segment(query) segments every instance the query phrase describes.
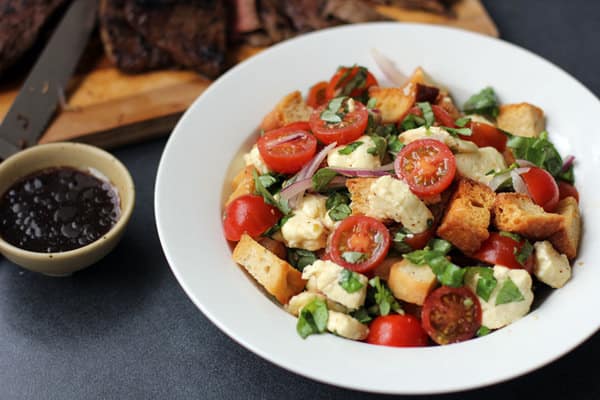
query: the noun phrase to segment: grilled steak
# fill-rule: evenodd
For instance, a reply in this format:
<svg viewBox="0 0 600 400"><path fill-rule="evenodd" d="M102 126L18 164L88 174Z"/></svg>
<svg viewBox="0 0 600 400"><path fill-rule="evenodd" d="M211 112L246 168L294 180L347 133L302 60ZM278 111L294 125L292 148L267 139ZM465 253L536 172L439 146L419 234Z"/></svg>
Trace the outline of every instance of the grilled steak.
<svg viewBox="0 0 600 400"><path fill-rule="evenodd" d="M124 8L125 4L125 0L100 0L99 14L100 24L100 32L106 53L109 59L121 70L132 73L138 72L171 66L174 64L170 55L166 52L153 46L139 33L131 27L126 18Z"/></svg>
<svg viewBox="0 0 600 400"><path fill-rule="evenodd" d="M32 46L42 28L48 19L66 0L0 0L0 73L11 65Z"/></svg>

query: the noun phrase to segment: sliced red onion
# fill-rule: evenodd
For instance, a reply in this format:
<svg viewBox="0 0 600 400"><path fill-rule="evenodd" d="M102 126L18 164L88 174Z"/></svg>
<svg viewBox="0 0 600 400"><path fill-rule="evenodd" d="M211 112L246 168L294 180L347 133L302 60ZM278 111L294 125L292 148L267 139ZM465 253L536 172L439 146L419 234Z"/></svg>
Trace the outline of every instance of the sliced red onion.
<svg viewBox="0 0 600 400"><path fill-rule="evenodd" d="M535 167L536 165L528 160L520 159L515 160L515 161L519 167Z"/></svg>
<svg viewBox="0 0 600 400"><path fill-rule="evenodd" d="M523 179L518 171L520 169L516 169L511 171L510 172L510 173L512 180L514 190L518 193L522 193L527 195L530 196L528 189Z"/></svg>
<svg viewBox="0 0 600 400"><path fill-rule="evenodd" d="M279 137L273 140L270 140L267 145L269 148L273 147L299 139L305 137L306 133L299 132L295 132L290 134Z"/></svg>
<svg viewBox="0 0 600 400"><path fill-rule="evenodd" d="M384 55L376 49L372 47L371 54L377 65L388 79L394 84L398 86L403 86L409 78L405 74L398 70L391 59Z"/></svg>
<svg viewBox="0 0 600 400"><path fill-rule="evenodd" d="M329 190L330 189L335 189L343 187L345 187L347 179L346 177L340 176L335 176L325 187L325 189Z"/></svg>
<svg viewBox="0 0 600 400"><path fill-rule="evenodd" d="M340 174L351 177L378 177L388 175L394 170L394 163L390 163L383 166L371 169L347 168L329 167Z"/></svg>
<svg viewBox="0 0 600 400"><path fill-rule="evenodd" d="M506 181L511 178L510 171L508 171L501 174L494 176L492 180L489 182L488 186L494 191L495 191Z"/></svg>
<svg viewBox="0 0 600 400"><path fill-rule="evenodd" d="M280 194L280 198L288 201L290 207L293 207L296 199L298 197L302 197L306 190L312 187L312 178L304 178L306 179L299 180L293 183L281 190Z"/></svg>
<svg viewBox="0 0 600 400"><path fill-rule="evenodd" d="M573 165L575 158L573 155L568 155L565 160L562 167L560 173L565 172Z"/></svg>
<svg viewBox="0 0 600 400"><path fill-rule="evenodd" d="M311 178L318 169L321 163L324 161L328 154L328 152L337 146L337 142L333 142L323 148L320 152L316 154L314 158L301 169L297 174L295 180L298 181L307 178Z"/></svg>

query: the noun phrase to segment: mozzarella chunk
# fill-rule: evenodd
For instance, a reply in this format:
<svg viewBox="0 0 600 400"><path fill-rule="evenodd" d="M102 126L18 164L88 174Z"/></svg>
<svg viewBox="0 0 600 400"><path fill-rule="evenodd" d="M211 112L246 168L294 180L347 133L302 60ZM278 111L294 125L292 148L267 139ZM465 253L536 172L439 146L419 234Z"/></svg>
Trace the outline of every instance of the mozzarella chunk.
<svg viewBox="0 0 600 400"><path fill-rule="evenodd" d="M294 211L293 216L284 223L281 229L282 239L287 247L298 248L314 251L325 247L329 233L333 230L336 224L329 216L326 209L326 196L309 194L302 198Z"/></svg>
<svg viewBox="0 0 600 400"><path fill-rule="evenodd" d="M534 243L535 254L534 275L542 282L554 288L559 288L564 286L571 276L571 268L568 259L565 254L559 254L548 240Z"/></svg>
<svg viewBox="0 0 600 400"><path fill-rule="evenodd" d="M501 266L496 265L493 269L493 276L498 281L487 302L479 296L482 312L482 325L492 329L500 328L509 324L519 319L528 313L533 300L532 283L531 277L527 271L522 269L511 269ZM524 298L523 300L519 301L496 305L497 296L504 284L508 279L512 280ZM479 275L479 274L475 274L465 282L475 294Z"/></svg>
<svg viewBox="0 0 600 400"><path fill-rule="evenodd" d="M506 168L506 163L503 156L493 147L481 147L476 152L464 153L459 153L455 155L457 171L461 176L469 178L484 184L488 184L493 178L493 174L485 175L492 170L499 171Z"/></svg>
<svg viewBox="0 0 600 400"><path fill-rule="evenodd" d="M367 197L367 201L369 208L366 215L380 220L391 219L402 224L407 229L413 233L420 233L426 230L433 219L432 213L422 201L415 195L410 190L409 186L403 181L388 176L384 176L377 179L370 187Z"/></svg>
<svg viewBox="0 0 600 400"><path fill-rule="evenodd" d="M362 340L366 338L369 332L368 327L349 315L334 311L329 311L329 315L327 325L327 330L330 332L351 340Z"/></svg>
<svg viewBox="0 0 600 400"><path fill-rule="evenodd" d="M453 136L441 127L432 127L429 128L423 127L408 130L399 135L400 142L407 144L420 139L432 139L440 141L444 143L454 152L463 153L475 152L479 149L474 143L464 140L458 138Z"/></svg>
<svg viewBox="0 0 600 400"><path fill-rule="evenodd" d="M485 117L481 115L475 114L468 114L470 115L466 115L465 117L470 119L473 122L481 123L493 126L496 124Z"/></svg>
<svg viewBox="0 0 600 400"><path fill-rule="evenodd" d="M315 299L319 298L320 299L325 300L325 296L319 293L306 291L298 294L292 297L289 301L285 308L289 313L295 316L298 316L302 308L308 304Z"/></svg>
<svg viewBox="0 0 600 400"><path fill-rule="evenodd" d="M339 281L344 268L328 260L317 260L311 265L305 267L302 275L303 279L308 280L307 289L322 293L329 299L341 304L349 309L353 310L358 308L364 304L367 290L368 278L362 274L354 273L357 278L362 285L362 288L355 292L349 293L340 285Z"/></svg>
<svg viewBox="0 0 600 400"><path fill-rule="evenodd" d="M259 152L257 145L255 144L250 151L246 154L244 156L245 165L247 166L251 165L255 167L259 173L264 174L268 173L270 171Z"/></svg>
<svg viewBox="0 0 600 400"><path fill-rule="evenodd" d="M381 162L379 156L368 153L368 149L373 148L375 145L374 141L368 136L365 135L354 141L363 143L348 155L340 154L339 151L348 145L339 146L329 151L327 159L327 162L330 167L347 168L351 168L372 169L381 166Z"/></svg>

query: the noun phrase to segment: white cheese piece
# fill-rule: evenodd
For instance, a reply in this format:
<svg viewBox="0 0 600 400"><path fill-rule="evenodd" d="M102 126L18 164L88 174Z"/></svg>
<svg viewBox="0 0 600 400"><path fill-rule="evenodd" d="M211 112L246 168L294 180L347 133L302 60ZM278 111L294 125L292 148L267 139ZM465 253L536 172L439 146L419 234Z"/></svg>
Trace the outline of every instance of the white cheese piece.
<svg viewBox="0 0 600 400"><path fill-rule="evenodd" d="M363 286L357 291L349 294L339 283L344 268L331 261L317 260L311 265L305 267L302 275L303 279L308 280L307 287L308 290L316 290L324 295L329 299L334 301L352 310L356 309L364 304L367 290L368 278L362 274L356 273L354 274Z"/></svg>
<svg viewBox="0 0 600 400"><path fill-rule="evenodd" d="M380 220L391 219L402 224L407 229L413 233L420 233L428 229L429 221L434 219L431 212L423 202L415 195L410 190L409 186L403 181L387 176L383 176L374 181L369 190L367 197L367 201L369 208L366 215Z"/></svg>
<svg viewBox="0 0 600 400"><path fill-rule="evenodd" d="M471 119L472 123L473 122L481 123L493 126L496 126L495 123L485 117L481 115L475 114L470 114L465 116L465 117Z"/></svg>
<svg viewBox="0 0 600 400"><path fill-rule="evenodd" d="M571 276L571 268L568 259L565 254L560 254L557 252L549 241L542 241L534 243L535 254L534 275L542 282L554 288L559 288L564 286Z"/></svg>
<svg viewBox="0 0 600 400"><path fill-rule="evenodd" d="M399 141L405 144L408 144L414 141L422 139L432 139L440 141L446 144L453 152L464 153L475 152L478 150L478 146L473 143L453 136L441 127L431 127L428 129L425 127L421 127L410 130L408 130L399 135Z"/></svg>
<svg viewBox="0 0 600 400"><path fill-rule="evenodd" d="M379 156L368 153L368 149L375 147L374 141L370 137L365 135L356 140L355 142L362 142L362 144L356 148L348 155L340 154L339 151L348 145L339 146L329 151L327 159L327 162L330 167L348 168L372 169L381 166L381 162Z"/></svg>
<svg viewBox="0 0 600 400"><path fill-rule="evenodd" d="M321 195L312 194L308 194L301 199L293 212L293 216L283 225L281 229L282 239L287 247L298 248L314 251L325 247L330 233L335 227L336 223L328 215L326 207L326 197Z"/></svg>
<svg viewBox="0 0 600 400"><path fill-rule="evenodd" d="M245 166L253 165L261 175L270 172L270 171L259 152L257 145L255 144L252 148L248 153L244 155Z"/></svg>
<svg viewBox="0 0 600 400"><path fill-rule="evenodd" d="M478 149L478 151L469 153L459 153L455 155L457 171L461 176L469 178L484 184L488 184L493 178L493 174L485 175L492 170L497 171L504 170L507 166L503 156L493 147L483 147Z"/></svg>
<svg viewBox="0 0 600 400"><path fill-rule="evenodd" d="M304 291L295 296L292 297L287 305L285 305L285 309L291 314L295 316L298 316L302 308L312 301L317 298L324 300L327 304L327 309L343 313L347 313L348 309L344 306L340 304L328 299L322 294L315 291Z"/></svg>
<svg viewBox="0 0 600 400"><path fill-rule="evenodd" d="M528 313L533 300L532 283L531 277L527 271L522 269L511 269L501 266L496 265L493 269L493 274L497 281L497 284L487 301L479 297L482 310L482 325L492 329L500 328L509 324L519 319ZM497 296L504 284L508 279L512 280L524 298L523 300L519 301L496 305ZM476 294L477 282L479 278L479 274L473 274L473 276L465 282L471 289Z"/></svg>
<svg viewBox="0 0 600 400"><path fill-rule="evenodd" d="M329 311L329 315L327 325L327 330L330 332L351 340L364 340L368 335L369 331L368 327L349 315L334 311Z"/></svg>

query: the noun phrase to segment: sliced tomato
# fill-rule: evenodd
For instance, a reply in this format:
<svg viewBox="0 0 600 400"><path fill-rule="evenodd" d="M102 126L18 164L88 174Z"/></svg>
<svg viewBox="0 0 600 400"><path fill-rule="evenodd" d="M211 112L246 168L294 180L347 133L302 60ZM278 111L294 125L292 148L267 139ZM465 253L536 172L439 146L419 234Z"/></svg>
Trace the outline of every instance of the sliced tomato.
<svg viewBox="0 0 600 400"><path fill-rule="evenodd" d="M376 78L364 67L355 66L351 67L340 67L336 72L329 82L326 91L326 96L328 100L339 96L359 97L366 93L369 87L378 85Z"/></svg>
<svg viewBox="0 0 600 400"><path fill-rule="evenodd" d="M332 261L343 267L359 273L366 273L371 271L377 267L387 255L391 241L389 232L385 226L379 221L373 218L361 215L346 217L337 227L332 236L329 251Z"/></svg>
<svg viewBox="0 0 600 400"><path fill-rule="evenodd" d="M559 196L559 200L561 200L567 197L574 197L578 203L579 201L579 195L577 190L574 185L571 184L567 182L560 180L559 182L558 180Z"/></svg>
<svg viewBox="0 0 600 400"><path fill-rule="evenodd" d="M456 127L454 120L450 115L445 109L438 105L431 105L432 111L433 112L436 124L442 126L446 126L452 128ZM423 113L420 107L416 106L410 109L409 114L413 114L422 117Z"/></svg>
<svg viewBox="0 0 600 400"><path fill-rule="evenodd" d="M321 81L312 86L309 91L306 103L309 107L316 108L324 104L327 100L327 96L326 91L329 83L325 81Z"/></svg>
<svg viewBox="0 0 600 400"><path fill-rule="evenodd" d="M529 256L522 265L515 256L522 251L525 240L519 242L510 237L502 235L496 232L491 232L489 238L483 242L479 250L472 255L472 258L494 265L500 265L514 269L525 269L531 273L533 269L533 255Z"/></svg>
<svg viewBox="0 0 600 400"><path fill-rule="evenodd" d="M508 138L497 128L489 124L476 122L470 122L469 126L472 132L470 136L461 136L461 139L473 142L480 147L488 147L488 146L496 148L501 153L505 151Z"/></svg>
<svg viewBox="0 0 600 400"><path fill-rule="evenodd" d="M553 212L557 205L560 197L559 188L555 180L549 172L541 168L535 167L531 167L528 172L522 173L521 176L533 201L540 206L543 207L546 212Z"/></svg>
<svg viewBox="0 0 600 400"><path fill-rule="evenodd" d="M276 208L270 205L266 204L261 196L253 195L250 194L241 196L233 200L226 208L224 213L223 224L226 239L232 241L239 241L244 232L254 238L258 237L275 224L282 216L281 212Z"/></svg>
<svg viewBox="0 0 600 400"><path fill-rule="evenodd" d="M394 164L395 171L397 176L408 184L412 192L419 196L429 196L439 194L449 187L453 180L456 173L456 160L451 150L443 143L437 140L431 139L421 139L410 143L401 150L398 154Z"/></svg>
<svg viewBox="0 0 600 400"><path fill-rule="evenodd" d="M396 315L380 316L373 320L369 327L369 333L365 341L371 344L398 347L411 347L426 346L428 343L428 336L422 327L420 321L415 317L411 315Z"/></svg>
<svg viewBox="0 0 600 400"><path fill-rule="evenodd" d="M257 142L259 152L268 167L272 170L276 172L288 174L298 172L306 163L312 159L316 152L317 146L317 140L308 130L308 124L305 122L297 122L284 127L266 132Z"/></svg>
<svg viewBox="0 0 600 400"><path fill-rule="evenodd" d="M359 138L364 132L368 123L368 112L365 106L360 102L352 100L354 104L352 112L342 112L343 118L341 122L337 123L331 123L321 119L321 115L328 106L328 103L314 110L309 121L311 129L315 136L323 143L328 144L335 142L339 145L347 144Z"/></svg>
<svg viewBox="0 0 600 400"><path fill-rule="evenodd" d="M456 288L443 286L431 292L426 299L423 306L421 317L423 328L431 338L435 342L442 345L464 341L474 337L481 324L482 311L478 298L471 290L465 287Z"/></svg>

